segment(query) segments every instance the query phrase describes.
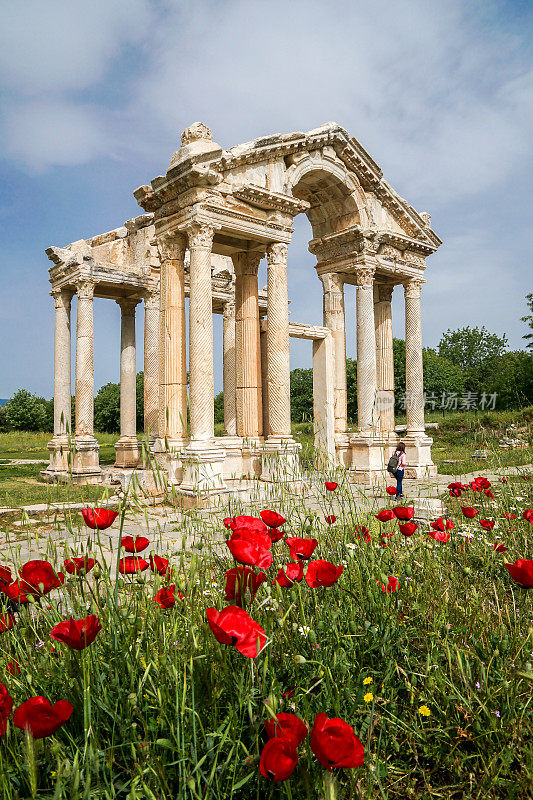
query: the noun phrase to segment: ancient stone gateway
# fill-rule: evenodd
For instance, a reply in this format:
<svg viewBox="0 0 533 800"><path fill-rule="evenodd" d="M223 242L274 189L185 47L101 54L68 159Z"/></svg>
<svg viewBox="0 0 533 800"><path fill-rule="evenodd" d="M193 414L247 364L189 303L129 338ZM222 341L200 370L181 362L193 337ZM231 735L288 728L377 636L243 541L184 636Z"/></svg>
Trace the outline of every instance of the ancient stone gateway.
<svg viewBox="0 0 533 800"><path fill-rule="evenodd" d="M308 132L269 136L223 151L202 122L187 128L165 174L133 192L145 213L112 231L59 248L49 247L51 292L55 300L55 425L46 475L53 480L100 481L98 447L93 428L93 296L114 299L121 308L121 396L120 437L116 445L116 467L128 470L142 463L135 428L135 308L143 300L145 309L144 363L145 387L145 427L151 449L171 484L183 495L228 491L235 480L250 476L273 481L280 474L298 477L299 447L291 437L289 344L291 335L313 340L314 407L316 442L324 459L345 466L353 482L370 483L383 479L386 463L395 443L391 299L394 286L404 286L405 302L407 432L404 438L412 477L436 473L424 424L420 298L427 258L442 243L430 226L430 215L416 212L383 178L381 170L360 144L335 122ZM309 249L316 258L316 272L323 285L323 328L289 322L287 263L294 216L305 212L313 229ZM356 284L357 327L357 432L348 432L344 295L344 284ZM224 437L214 437L213 313L223 313ZM70 428L70 303L75 292L78 298L76 345L75 426ZM267 292L258 289L258 265L267 257ZM189 296L188 349L185 315Z"/></svg>

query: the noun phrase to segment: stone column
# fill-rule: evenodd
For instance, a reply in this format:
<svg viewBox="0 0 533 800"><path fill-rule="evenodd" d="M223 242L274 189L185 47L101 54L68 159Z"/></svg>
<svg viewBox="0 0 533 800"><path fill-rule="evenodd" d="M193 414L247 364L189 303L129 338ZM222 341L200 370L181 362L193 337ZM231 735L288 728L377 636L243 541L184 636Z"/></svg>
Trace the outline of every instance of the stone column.
<svg viewBox="0 0 533 800"><path fill-rule="evenodd" d="M334 376L335 408L335 434L347 434L347 392L346 369L346 346L344 296L344 283L342 275L335 273L325 273L320 276L323 286L323 324L331 331L334 344L335 358Z"/></svg>
<svg viewBox="0 0 533 800"><path fill-rule="evenodd" d="M146 293L144 300L145 312L144 339L144 432L148 439L150 447L153 447L158 435L159 415L159 333L160 311L160 293L155 291Z"/></svg>
<svg viewBox="0 0 533 800"><path fill-rule="evenodd" d="M138 299L124 298L116 301L121 310L121 345L120 368L120 437L115 446L116 454L115 466L123 468L133 468L137 466L140 456L140 449L136 433L136 355L135 332L135 309L139 301Z"/></svg>
<svg viewBox="0 0 533 800"><path fill-rule="evenodd" d="M268 387L268 353L267 330L261 327L260 332L261 371L262 385L263 430L263 434L266 440L270 435L269 414Z"/></svg>
<svg viewBox="0 0 533 800"><path fill-rule="evenodd" d="M236 276L235 293L236 325L236 393L237 435L250 439L257 439L262 433L261 366L258 291L258 267L263 254L255 252L237 253L233 258Z"/></svg>
<svg viewBox="0 0 533 800"><path fill-rule="evenodd" d="M165 234L157 240L161 258L161 280L159 342L159 414L157 451L177 450L185 445L187 436L187 387L184 262L186 246L186 238L179 234Z"/></svg>
<svg viewBox="0 0 533 800"><path fill-rule="evenodd" d="M357 329L357 387L358 429L360 433L371 434L373 422L373 412L377 388L376 359L376 340L375 333L373 287L374 269L366 267L355 270L357 284L356 295Z"/></svg>
<svg viewBox="0 0 533 800"><path fill-rule="evenodd" d="M224 420L225 434L229 436L235 436L237 432L236 423L236 330L235 303L232 298L224 304L223 317L223 383L224 405Z"/></svg>
<svg viewBox="0 0 533 800"><path fill-rule="evenodd" d="M405 296L405 330L406 352L406 401L407 435L425 434L423 388L423 374L421 312L420 299L422 283L421 279L411 279L404 284Z"/></svg>
<svg viewBox="0 0 533 800"><path fill-rule="evenodd" d="M99 446L94 436L94 366L93 343L93 310L94 282L81 280L77 285L78 306L77 311L76 352L75 418L75 448L72 472L74 480L94 482L101 471L98 458Z"/></svg>
<svg viewBox="0 0 533 800"><path fill-rule="evenodd" d="M394 433L394 369L392 316L391 305L393 286L377 283L374 287L374 305L376 344L377 388L377 403L378 425L382 433Z"/></svg>
<svg viewBox="0 0 533 800"><path fill-rule="evenodd" d="M282 439L291 439L290 400L290 350L287 269L287 245L282 243L269 244L267 251L268 270L267 291L267 354L268 366L269 438Z"/></svg>
<svg viewBox="0 0 533 800"><path fill-rule="evenodd" d="M50 463L45 473L47 478L58 472L66 472L70 469L71 413L71 334L70 321L71 301L74 290L68 288L52 290L51 294L55 302L54 370L54 426L53 437L48 444L48 448L50 455Z"/></svg>

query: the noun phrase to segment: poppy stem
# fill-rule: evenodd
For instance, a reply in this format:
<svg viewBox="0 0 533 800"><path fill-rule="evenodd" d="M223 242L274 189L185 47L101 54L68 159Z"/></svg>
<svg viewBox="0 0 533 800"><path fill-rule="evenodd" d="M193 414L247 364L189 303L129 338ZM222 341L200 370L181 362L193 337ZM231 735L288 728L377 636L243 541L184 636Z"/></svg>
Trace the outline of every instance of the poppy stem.
<svg viewBox="0 0 533 800"><path fill-rule="evenodd" d="M26 757L29 777L30 785L31 797L36 799L37 793L37 765L35 757L34 740L29 728L26 728Z"/></svg>
<svg viewBox="0 0 533 800"><path fill-rule="evenodd" d="M325 800L336 800L337 796L337 785L335 777L331 771L326 771L324 781Z"/></svg>

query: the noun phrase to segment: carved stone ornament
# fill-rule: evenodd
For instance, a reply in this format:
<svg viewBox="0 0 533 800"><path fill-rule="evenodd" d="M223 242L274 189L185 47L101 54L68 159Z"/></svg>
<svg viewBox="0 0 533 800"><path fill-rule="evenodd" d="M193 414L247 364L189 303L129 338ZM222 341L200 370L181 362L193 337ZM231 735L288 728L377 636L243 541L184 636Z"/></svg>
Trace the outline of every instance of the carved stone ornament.
<svg viewBox="0 0 533 800"><path fill-rule="evenodd" d="M138 303L139 303L139 299L133 298L120 298L116 300L116 302L120 308L123 316L135 316L135 309Z"/></svg>
<svg viewBox="0 0 533 800"><path fill-rule="evenodd" d="M62 289L53 289L50 293L54 299L56 309L62 309L60 308L70 309L73 293L72 289L68 288L64 288Z"/></svg>
<svg viewBox="0 0 533 800"><path fill-rule="evenodd" d="M355 270L356 282L358 286L372 286L375 272L375 268L369 268L365 267L363 268L359 268Z"/></svg>
<svg viewBox="0 0 533 800"><path fill-rule="evenodd" d="M91 281L81 281L76 284L76 292L79 300L87 299L88 300L92 300L94 296L94 283Z"/></svg>
<svg viewBox="0 0 533 800"><path fill-rule="evenodd" d="M184 146L201 140L212 141L212 136L210 128L203 123L199 122L195 122L184 130L181 136L181 145Z"/></svg>
<svg viewBox="0 0 533 800"><path fill-rule="evenodd" d="M184 261L186 246L187 245L186 238L182 234L170 233L166 233L157 238L157 247L161 261Z"/></svg>
<svg viewBox="0 0 533 800"><path fill-rule="evenodd" d="M268 246L267 251L267 259L269 266L286 265L287 261L288 247L286 243L275 243Z"/></svg>
<svg viewBox="0 0 533 800"><path fill-rule="evenodd" d="M204 248L211 249L214 235L214 228L206 223L193 222L186 228L187 232L190 249L195 248Z"/></svg>
<svg viewBox="0 0 533 800"><path fill-rule="evenodd" d="M414 278L404 283L406 297L420 297L423 281L419 279Z"/></svg>
<svg viewBox="0 0 533 800"><path fill-rule="evenodd" d="M386 302L390 303L392 300L392 296L394 287L384 284L378 284L378 302Z"/></svg>
<svg viewBox="0 0 533 800"><path fill-rule="evenodd" d="M146 309L159 309L160 305L160 291L147 291L144 296L144 303Z"/></svg>
<svg viewBox="0 0 533 800"><path fill-rule="evenodd" d="M401 259L402 255L401 251L394 247L387 244L385 244L380 247L378 254L385 257L395 259Z"/></svg>
<svg viewBox="0 0 533 800"><path fill-rule="evenodd" d="M330 294L342 295L344 291L344 279L341 273L327 272L321 274L319 277L322 282L325 293Z"/></svg>
<svg viewBox="0 0 533 800"><path fill-rule="evenodd" d="M223 310L223 318L228 319L235 319L235 302L232 298L224 303Z"/></svg>
<svg viewBox="0 0 533 800"><path fill-rule="evenodd" d="M430 228L431 226L431 215L427 212L424 211L419 213L419 215L423 221L425 227Z"/></svg>
<svg viewBox="0 0 533 800"><path fill-rule="evenodd" d="M235 271L241 275L257 275L259 264L264 255L264 253L253 251L251 252L242 252L236 253L233 257L233 262L235 267Z"/></svg>
<svg viewBox="0 0 533 800"><path fill-rule="evenodd" d="M412 263L418 266L425 266L425 258L419 254L408 250L406 250L403 255L404 260L409 263Z"/></svg>

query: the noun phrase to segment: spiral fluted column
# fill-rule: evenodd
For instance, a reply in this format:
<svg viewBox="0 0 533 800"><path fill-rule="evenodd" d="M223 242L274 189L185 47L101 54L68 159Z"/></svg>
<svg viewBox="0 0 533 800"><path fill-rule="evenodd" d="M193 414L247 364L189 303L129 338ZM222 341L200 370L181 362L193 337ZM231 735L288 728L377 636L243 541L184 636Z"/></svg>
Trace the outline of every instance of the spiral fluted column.
<svg viewBox="0 0 533 800"><path fill-rule="evenodd" d="M377 384L376 359L376 344L374 314L373 281L375 269L364 267L355 271L357 284L356 293L357 335L357 389L358 431L368 433L372 430L373 418L373 410L376 396Z"/></svg>
<svg viewBox="0 0 533 800"><path fill-rule="evenodd" d="M335 407L335 433L345 434L347 430L347 391L346 368L346 345L344 295L344 281L342 275L335 273L325 273L320 276L323 286L323 324L331 331L334 344L335 360L335 366L333 379L334 383Z"/></svg>
<svg viewBox="0 0 533 800"><path fill-rule="evenodd" d="M82 279L77 285L78 304L77 309L76 348L75 420L75 448L72 472L75 478L90 480L90 476L100 473L98 458L99 446L94 436L94 366L93 335L94 331L93 312L94 282Z"/></svg>
<svg viewBox="0 0 533 800"><path fill-rule="evenodd" d="M160 293L156 291L146 293L144 300L145 315L144 334L144 434L149 437L149 442L152 446L157 437L159 421L159 334L160 312Z"/></svg>
<svg viewBox="0 0 533 800"><path fill-rule="evenodd" d="M422 336L421 323L421 307L420 302L422 282L420 279L412 279L404 284L405 296L405 330L406 352L406 404L407 434L425 434L424 413L423 380Z"/></svg>
<svg viewBox="0 0 533 800"><path fill-rule="evenodd" d="M283 243L269 244L267 250L268 274L267 283L267 300L268 304L267 319L268 398L269 406L269 437L291 439L290 400L290 350L287 269L287 245Z"/></svg>
<svg viewBox="0 0 533 800"><path fill-rule="evenodd" d="M383 433L394 433L394 371L392 314L391 305L393 286L379 284L374 287L374 304L376 343L377 389L377 406L378 422L380 429Z"/></svg>
<svg viewBox="0 0 533 800"><path fill-rule="evenodd" d="M224 406L224 426L226 435L235 436L237 432L236 421L236 330L235 303L232 299L224 303L223 316L223 384Z"/></svg>
<svg viewBox="0 0 533 800"><path fill-rule="evenodd" d="M243 252L233 256L236 277L235 292L236 332L236 399L237 435L248 438L258 438L262 432L261 362L258 293L258 267L263 254L255 252Z"/></svg>

